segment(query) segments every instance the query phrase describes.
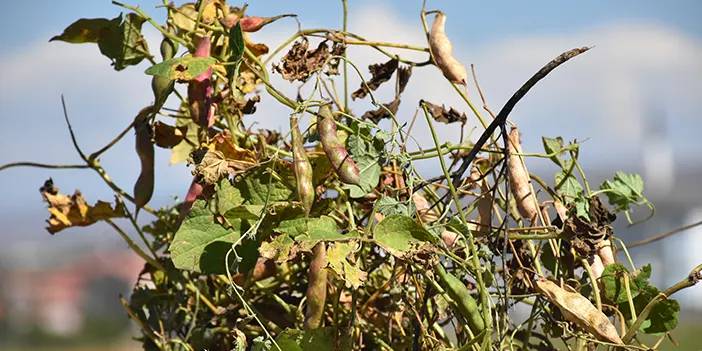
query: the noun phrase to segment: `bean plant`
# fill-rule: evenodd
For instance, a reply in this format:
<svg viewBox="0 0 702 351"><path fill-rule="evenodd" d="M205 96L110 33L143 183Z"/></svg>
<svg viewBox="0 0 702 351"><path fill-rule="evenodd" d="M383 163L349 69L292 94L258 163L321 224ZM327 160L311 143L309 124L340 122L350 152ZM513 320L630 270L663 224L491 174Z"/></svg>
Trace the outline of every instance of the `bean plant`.
<svg viewBox="0 0 702 351"><path fill-rule="evenodd" d="M508 118L512 109L536 84L566 62L574 65L589 47L571 49L548 61L494 114L486 101L474 73L455 58L445 28L448 17L439 10L417 9L428 42L422 46L370 40L347 30L347 1L342 1L341 28L298 29L281 43L256 43L248 33L273 29L272 22L298 20L295 14L250 15L245 4L228 4L226 0L203 0L178 6L167 2L153 10L167 14L163 24L141 8L113 1L125 13L113 18L78 19L51 41L95 44L118 72L147 60L153 96L143 96L145 107L132 118L125 118L125 130L92 154L81 150L64 104L64 117L82 164L66 165L19 162L1 167L28 166L52 169L78 168L95 171L115 197L91 203L78 191L66 196L49 178L40 189L49 211L48 231L54 234L73 227L105 222L146 262L130 295L120 300L141 334L134 338L147 350L527 350L646 350L664 347L677 324L680 305L670 296L702 279L699 265L677 284L660 290L649 282L652 266L635 264L611 225L619 215L631 223L652 209L640 176L620 171L599 185L589 183L579 161L580 143L544 136L543 151L524 152L517 126ZM155 148L170 149L172 163L187 162L193 181L183 185L184 199L158 209L150 203L159 172L154 161ZM448 108L439 102L401 100L415 109L414 116L398 113L403 91L412 83L421 91L423 83L410 79L414 70L429 70L444 77L464 104ZM133 142L141 164L133 188L114 182L99 160L118 142ZM257 112L258 104L281 104L288 112L290 130L256 130ZM438 123L477 128L477 139L441 140L435 131ZM365 69L347 58L348 51L378 51L386 59ZM556 173L551 180L529 173L529 162L536 158L551 160ZM152 26L161 36L160 48L150 48L142 33L143 26ZM361 114L348 108L352 100L367 100L374 108ZM426 123L430 138L412 133L413 125ZM434 163L431 174L417 168L418 161ZM391 101L380 101L376 95L382 91L395 92ZM416 148L415 138L434 142L431 148ZM424 61L408 60L407 52L423 55ZM480 97L480 105L469 99L468 90ZM356 88L348 82L360 78L361 84ZM285 93L299 87L297 97Z"/></svg>

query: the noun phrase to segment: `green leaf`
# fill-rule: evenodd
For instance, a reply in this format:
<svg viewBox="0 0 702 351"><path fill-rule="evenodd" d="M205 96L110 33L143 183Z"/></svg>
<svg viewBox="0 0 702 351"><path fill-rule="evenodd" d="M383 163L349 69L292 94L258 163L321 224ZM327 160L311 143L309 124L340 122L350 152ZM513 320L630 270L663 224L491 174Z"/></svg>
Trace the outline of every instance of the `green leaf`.
<svg viewBox="0 0 702 351"><path fill-rule="evenodd" d="M206 273L215 273L220 274L225 272L225 255L235 241L240 238L240 221L232 224L236 229L227 229L214 222L213 215L203 200L197 200L176 233L169 249L174 264L176 268Z"/></svg>
<svg viewBox="0 0 702 351"><path fill-rule="evenodd" d="M121 17L118 17L111 20L103 18L84 19L79 19L67 27L62 34L53 37L48 41L62 41L70 43L97 43L105 31L118 27L120 23Z"/></svg>
<svg viewBox="0 0 702 351"><path fill-rule="evenodd" d="M204 72L218 61L212 57L201 57L185 56L183 57L178 57L166 60L150 67L144 72L148 75L159 76L174 80L183 81L187 81L191 80Z"/></svg>
<svg viewBox="0 0 702 351"><path fill-rule="evenodd" d="M279 263L283 263L295 257L296 253L294 240L288 235L279 235L271 241L262 243L259 248L259 252L262 257L275 260Z"/></svg>
<svg viewBox="0 0 702 351"><path fill-rule="evenodd" d="M244 53L245 48L245 44L243 34L240 23L238 23L229 31L229 42L230 54L228 62L231 64L239 62L242 58Z"/></svg>
<svg viewBox="0 0 702 351"><path fill-rule="evenodd" d="M566 201L571 201L576 198L582 195L583 191L582 187L575 177L571 173L564 181L564 177L566 176L565 172L560 172L555 175L555 184L561 184L561 186L557 189L560 194L566 197Z"/></svg>
<svg viewBox="0 0 702 351"><path fill-rule="evenodd" d="M358 244L355 242L337 242L327 249L327 259L330 267L345 283L346 287L351 288L358 289L367 278L367 273L363 271L356 265L349 260Z"/></svg>
<svg viewBox="0 0 702 351"><path fill-rule="evenodd" d="M385 216L397 215L401 215L410 216L414 209L410 212L409 207L393 198L386 196L384 196L375 202L375 206L378 212ZM413 202L409 203L413 206Z"/></svg>
<svg viewBox="0 0 702 351"><path fill-rule="evenodd" d="M629 210L630 206L634 204L639 204L645 201L643 194L644 184L642 178L637 174L629 174L622 172L616 172L612 181L607 180L603 182L599 189L606 190L605 194L608 198L611 205L615 206L617 211L625 211Z"/></svg>
<svg viewBox="0 0 702 351"><path fill-rule="evenodd" d="M366 155L359 157L353 157L361 172L360 174L361 178L360 185L354 185L346 184L343 188L349 189L351 198L360 198L371 192L378 184L381 172L381 167L378 162L378 158L372 156Z"/></svg>
<svg viewBox="0 0 702 351"><path fill-rule="evenodd" d="M542 137L542 141L544 149L547 154L551 154L563 149L564 143L562 137L550 138L546 137ZM560 153L549 158L562 168L565 168L565 164L559 157Z"/></svg>
<svg viewBox="0 0 702 351"><path fill-rule="evenodd" d="M222 215L230 222L238 220L258 220L261 216L264 206L262 205L240 205L242 206L237 206L230 209Z"/></svg>
<svg viewBox="0 0 702 351"><path fill-rule="evenodd" d="M313 351L334 350L334 331L331 327L309 330L287 329L280 333L276 339L276 342L282 351Z"/></svg>
<svg viewBox="0 0 702 351"><path fill-rule="evenodd" d="M600 279L603 287L604 296L607 300L616 304L624 303L628 301L627 295L626 293L625 276L629 276L629 286L632 299L638 295L640 291L639 287L629 275L628 270L623 265L615 263L607 266L605 268Z"/></svg>
<svg viewBox="0 0 702 351"><path fill-rule="evenodd" d="M346 235L339 233L336 223L331 217L325 216L318 218L299 218L282 221L275 231L291 236L294 240L302 245L303 250L309 250L320 241L330 241L347 240L358 236L350 233Z"/></svg>
<svg viewBox="0 0 702 351"><path fill-rule="evenodd" d="M396 215L387 217L375 226L374 231L374 239L379 245L391 254L398 257L403 257L409 254L423 244L428 243L434 243L438 240L423 227L410 218L405 216Z"/></svg>
<svg viewBox="0 0 702 351"><path fill-rule="evenodd" d="M232 209L240 206L243 204L244 200L239 189L235 188L230 182L229 179L224 178L218 182L215 188L214 201L212 201L212 211L219 214L223 215Z"/></svg>
<svg viewBox="0 0 702 351"><path fill-rule="evenodd" d="M646 334L664 333L672 330L678 325L678 317L680 310L680 305L675 299L667 299L661 301L653 307L649 316L650 324L642 329Z"/></svg>
<svg viewBox="0 0 702 351"><path fill-rule="evenodd" d="M271 175L272 169L261 167L249 173L238 182L235 185L240 191L246 203L256 205L264 205L274 202L286 202L292 199L294 192L292 186L295 182L292 170L281 167L279 171Z"/></svg>

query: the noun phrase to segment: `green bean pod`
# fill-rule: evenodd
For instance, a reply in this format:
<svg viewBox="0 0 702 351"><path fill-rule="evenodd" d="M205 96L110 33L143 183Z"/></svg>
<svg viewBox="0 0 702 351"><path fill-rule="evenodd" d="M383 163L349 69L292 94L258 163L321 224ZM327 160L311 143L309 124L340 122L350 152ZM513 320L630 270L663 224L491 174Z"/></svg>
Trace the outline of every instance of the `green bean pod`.
<svg viewBox="0 0 702 351"><path fill-rule="evenodd" d="M152 130L149 122L149 118L152 114L153 110L153 106L148 106L140 111L135 118L133 125L135 132L135 149L140 160L141 164L141 172L134 186L134 195L135 203L138 209L146 205L150 200L153 194L154 188L154 146L152 142Z"/></svg>
<svg viewBox="0 0 702 351"><path fill-rule="evenodd" d="M174 57L178 49L178 44L169 38L165 36L164 37L160 45L160 52L164 61ZM167 29L168 32L175 35L176 33L173 27L169 25Z"/></svg>
<svg viewBox="0 0 702 351"><path fill-rule="evenodd" d="M326 268L327 262L326 247L324 242L319 242L313 249L313 256L310 265L308 275L308 287L306 293L306 307L304 324L304 328L308 330L312 329L316 329L322 326L327 292L327 272Z"/></svg>
<svg viewBox="0 0 702 351"><path fill-rule="evenodd" d="M290 120L290 124L292 137L292 148L294 164L294 169L296 180L296 186L299 199L303 206L306 215L309 215L315 198L315 191L312 179L313 179L313 170L304 148L302 135L299 129L297 116L293 116Z"/></svg>
<svg viewBox="0 0 702 351"><path fill-rule="evenodd" d="M166 101L168 97L174 90L175 81L163 76L153 76L151 84L152 90L154 97L154 110L159 111Z"/></svg>
<svg viewBox="0 0 702 351"><path fill-rule="evenodd" d="M319 108L318 117L317 128L323 149L335 172L344 183L360 185L360 170L349 154L344 144L340 142L337 136L336 122L328 105L324 105Z"/></svg>
<svg viewBox="0 0 702 351"><path fill-rule="evenodd" d="M485 329L485 324L478 307L476 300L471 296L469 291L460 279L445 270L441 264L437 263L434 268L439 279L439 283L449 296L455 302L455 306L458 311L466 320L473 333L477 335Z"/></svg>

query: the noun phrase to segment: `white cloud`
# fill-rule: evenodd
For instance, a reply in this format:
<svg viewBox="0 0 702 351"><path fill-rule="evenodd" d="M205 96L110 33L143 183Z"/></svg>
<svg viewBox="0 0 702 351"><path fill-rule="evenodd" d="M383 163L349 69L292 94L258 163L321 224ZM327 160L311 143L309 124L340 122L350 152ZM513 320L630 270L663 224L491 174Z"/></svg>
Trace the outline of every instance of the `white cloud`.
<svg viewBox="0 0 702 351"><path fill-rule="evenodd" d="M595 45L594 49L559 68L532 90L514 110L512 117L522 128L526 147L534 151L540 148L539 135L562 135L567 138L590 139L583 156L602 160L618 160L625 156L637 158L645 139L642 123L656 109L664 112L668 129L665 135L672 143L675 154L700 146L700 140L693 137L696 115L702 106L702 43L684 33L656 23L625 23L602 26L564 34L542 35L526 35L483 45L475 45L461 40L456 17L449 17L447 30L454 44L456 54L463 62L476 64L480 81L493 110L497 110L520 85L545 63L566 49L584 45ZM0 114L5 127L0 147L13 152L5 153L0 162L18 159L61 160L72 153L61 118L58 97L60 92L66 93L72 118L82 144L89 150L97 148L127 124L137 110L152 100L147 77L143 73L146 64L115 73L94 45L76 45L43 42L28 45L19 52L4 57L0 66ZM425 45L425 38L418 18L406 21L396 15L397 11L384 5L357 9L349 28L369 39ZM417 101L423 98L469 111L434 66L415 68L398 117L406 123L414 116ZM286 129L290 111L265 94L259 109L259 127ZM114 157L126 184L131 182L138 166L129 142L115 150ZM280 23L274 31L255 33L253 37L274 47L296 29L294 23ZM367 77L367 64L384 61L385 57L371 48L353 48L350 56ZM424 119L419 117L413 130L422 146L431 146ZM443 140L456 140L459 134L455 126L438 126ZM388 50L421 62L427 55L404 50ZM389 101L391 88L383 87L377 94L379 102ZM358 114L372 107L367 100L351 105ZM472 83L468 89L475 104L480 105ZM351 89L357 88L360 83L352 69ZM295 86L289 85L282 90L295 97ZM277 74L272 74L273 83L283 83ZM151 39L159 38L152 29L146 35ZM157 40L150 40L154 48L158 46Z"/></svg>

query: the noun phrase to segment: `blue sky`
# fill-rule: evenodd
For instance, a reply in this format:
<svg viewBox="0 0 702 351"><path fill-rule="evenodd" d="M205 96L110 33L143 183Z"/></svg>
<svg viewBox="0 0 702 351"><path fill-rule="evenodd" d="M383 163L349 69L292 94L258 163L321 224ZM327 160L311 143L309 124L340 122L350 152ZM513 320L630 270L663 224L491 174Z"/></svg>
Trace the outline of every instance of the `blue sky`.
<svg viewBox="0 0 702 351"><path fill-rule="evenodd" d="M558 69L527 96L512 113L513 120L521 127L526 151L540 151L540 135L586 140L582 155L586 168L643 172L652 192L685 192L675 186L676 174L699 163L702 144L698 115L702 105L702 1L592 1L570 2L549 0L526 2L428 1L428 8L440 8L448 14L447 30L458 58L466 64L474 63L491 107L495 110L537 69L561 52L577 46L592 45L596 48ZM0 12L0 119L2 123L0 143L0 164L22 160L58 163L77 163L62 117L59 96L64 92L79 141L86 151L96 150L128 124L139 109L151 102L149 78L143 74L146 63L116 73L94 45L75 45L47 40L78 18L114 17L122 10L103 0L45 1L13 1ZM42 221L47 215L37 190L50 175L65 193L80 187L90 202L112 199L109 191L91 171L55 171L32 169L15 169L0 173L0 223L15 241L45 241ZM350 1L350 30L372 39L425 45L418 18L421 1ZM303 27L340 26L340 1L251 1L249 13L263 16L297 12ZM400 110L400 119L410 119L419 98L466 109L433 67L415 70ZM129 191L137 175L138 163L130 136L103 158L103 163L117 183ZM183 164L158 168L155 204L165 204L184 194L191 176ZM261 127L286 128L288 111L276 105L264 94L259 112ZM281 42L296 29L294 21L281 21L252 36L269 44ZM350 54L361 68L384 59L370 50L359 50ZM140 6L159 19L164 10L154 8L160 1L126 1ZM417 125L418 144L429 147L426 126ZM439 129L442 137L455 140L458 134L453 126ZM155 49L159 36L150 28L145 33ZM156 161L165 166L170 155L159 150ZM366 102L352 105L359 113L371 107ZM477 101L473 86L468 87L471 96ZM390 95L380 92L381 102ZM66 239L79 233L63 233ZM294 95L293 85L285 90Z"/></svg>

